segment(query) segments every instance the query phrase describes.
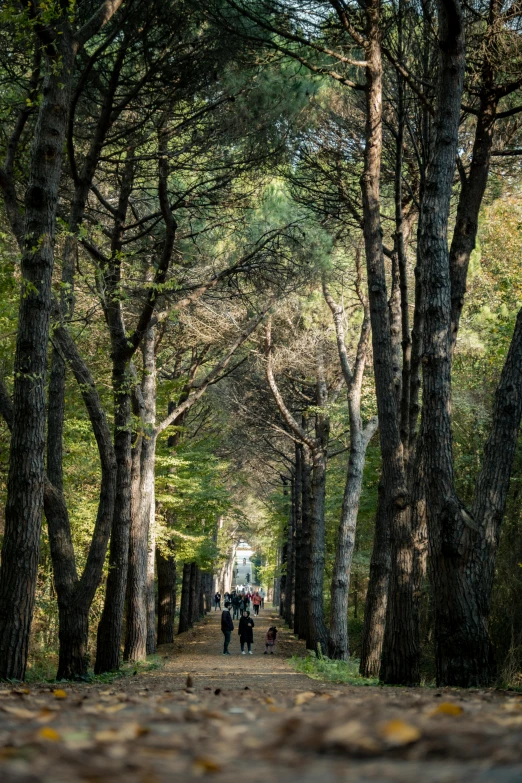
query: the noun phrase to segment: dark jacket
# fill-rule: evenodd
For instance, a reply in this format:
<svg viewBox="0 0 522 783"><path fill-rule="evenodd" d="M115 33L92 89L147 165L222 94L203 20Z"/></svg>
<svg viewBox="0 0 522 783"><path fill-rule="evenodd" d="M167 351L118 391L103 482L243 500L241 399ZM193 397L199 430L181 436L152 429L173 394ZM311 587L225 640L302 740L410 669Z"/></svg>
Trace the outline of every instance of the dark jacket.
<svg viewBox="0 0 522 783"><path fill-rule="evenodd" d="M238 632L240 637L240 643L253 643L253 632L254 622L252 618L248 617L241 617L239 621L239 628Z"/></svg>
<svg viewBox="0 0 522 783"><path fill-rule="evenodd" d="M230 632L234 630L234 626L232 618L230 613L227 609L222 612L221 619L221 630L224 632L228 631Z"/></svg>

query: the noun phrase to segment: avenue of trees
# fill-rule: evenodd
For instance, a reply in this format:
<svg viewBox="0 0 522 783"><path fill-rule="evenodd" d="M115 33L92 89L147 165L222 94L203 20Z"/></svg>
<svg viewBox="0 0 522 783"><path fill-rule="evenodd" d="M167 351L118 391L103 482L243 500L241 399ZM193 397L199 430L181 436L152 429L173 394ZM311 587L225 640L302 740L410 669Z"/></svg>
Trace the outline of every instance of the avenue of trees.
<svg viewBox="0 0 522 783"><path fill-rule="evenodd" d="M237 544L245 537L258 552L258 571L284 618L310 650L338 660L360 659L360 674L389 684L414 685L429 677L441 685L482 686L522 671L522 538L519 503L522 378L521 201L522 8L509 0L425 0L421 3L330 0L166 0L77 0L76 4L8 1L0 6L0 197L0 488L3 502L0 574L0 679L22 680L44 646L56 654L57 678L82 678L118 669L123 661L141 661L209 610L213 590L230 588Z"/></svg>

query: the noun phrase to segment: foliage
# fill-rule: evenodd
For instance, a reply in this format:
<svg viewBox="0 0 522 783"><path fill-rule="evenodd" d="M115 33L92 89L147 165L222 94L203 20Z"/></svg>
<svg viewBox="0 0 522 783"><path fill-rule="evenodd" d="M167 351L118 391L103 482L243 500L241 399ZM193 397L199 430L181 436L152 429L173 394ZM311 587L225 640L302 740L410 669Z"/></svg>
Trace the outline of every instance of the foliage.
<svg viewBox="0 0 522 783"><path fill-rule="evenodd" d="M352 657L348 661L332 660L322 655L318 655L311 650L305 657L294 656L289 660L295 670L308 676L313 679L352 685L367 686L374 686L379 684L378 679L363 678L358 672L359 666L359 661Z"/></svg>

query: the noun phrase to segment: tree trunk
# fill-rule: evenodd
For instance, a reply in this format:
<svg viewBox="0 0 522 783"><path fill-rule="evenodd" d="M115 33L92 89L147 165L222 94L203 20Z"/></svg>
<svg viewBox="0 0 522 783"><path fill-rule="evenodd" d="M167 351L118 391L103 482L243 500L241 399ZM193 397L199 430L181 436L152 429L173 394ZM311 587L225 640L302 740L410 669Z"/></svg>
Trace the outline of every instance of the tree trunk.
<svg viewBox="0 0 522 783"><path fill-rule="evenodd" d="M189 601L189 627L193 626L197 619L198 606L197 595L197 565L195 561L190 564L190 578Z"/></svg>
<svg viewBox="0 0 522 783"><path fill-rule="evenodd" d="M109 569L103 613L98 628L95 674L118 670L120 662L120 652L128 570L129 541L131 521L131 478L132 456L131 410L129 387L132 381L129 375L127 361L116 356L114 363L113 378L115 417L114 415L114 448L117 465L117 485L114 517L111 536L109 559Z"/></svg>
<svg viewBox="0 0 522 783"><path fill-rule="evenodd" d="M19 308L14 373L13 417L0 576L0 679L24 679L35 596L41 532L44 485L45 426L46 416L45 391L52 293L51 286L53 272L56 211L71 91L74 50L70 25L64 22L61 26L57 50L49 59L48 72L44 80L31 152L29 182L25 196L25 216L21 266L22 289Z"/></svg>
<svg viewBox="0 0 522 783"><path fill-rule="evenodd" d="M488 680L488 640L477 599L461 560L464 550L475 543L474 525L468 525L469 515L462 507L455 493L451 425L451 289L447 240L449 212L458 142L458 132L465 60L463 19L459 2L455 0L447 5L439 3L440 72L433 155L427 172L426 191L422 207L422 231L419 238L419 251L424 259L422 276L425 295L424 353L423 360L423 401L420 436L420 445L426 477L427 514L435 624L437 681L441 684L468 686L482 684Z"/></svg>
<svg viewBox="0 0 522 783"><path fill-rule="evenodd" d="M57 675L57 680L75 680L87 677L88 663L87 649L88 645L89 607L82 607L75 603L73 607L59 603L59 659Z"/></svg>
<svg viewBox="0 0 522 783"><path fill-rule="evenodd" d="M190 629L190 598L191 576L191 563L184 563L182 579L182 590L181 595L178 634L185 632Z"/></svg>
<svg viewBox="0 0 522 783"><path fill-rule="evenodd" d="M176 589L177 569L173 543L171 541L168 548L173 552L166 557L156 547L156 562L158 578L158 632L157 639L158 645L164 644L173 643L174 639L174 626L176 607Z"/></svg>
<svg viewBox="0 0 522 783"><path fill-rule="evenodd" d="M310 455L307 447L303 447L302 456L302 530L301 559L299 563L301 591L298 597L296 594L297 610L300 614L299 625L299 638L307 640L310 634L310 578L311 556L311 524L312 504L311 471Z"/></svg>
<svg viewBox="0 0 522 783"><path fill-rule="evenodd" d="M370 426L366 434L362 429L362 423L360 415L360 393L356 393L349 401L351 424L350 432L351 448L343 500L331 586L329 649L329 657L335 659L348 660L349 654L348 623L347 625L351 566L355 542L355 535L367 445L369 440L376 430L376 422Z"/></svg>
<svg viewBox="0 0 522 783"><path fill-rule="evenodd" d="M281 549L281 563L280 561L281 574L279 578L279 600L278 613L282 618L284 615L284 608L286 596L286 583L287 579L286 572L287 562L288 544L286 539Z"/></svg>
<svg viewBox="0 0 522 783"><path fill-rule="evenodd" d="M157 638L156 635L156 601L155 578L155 561L156 539L155 514L155 500L150 504L150 515L147 566L146 601L147 621L147 655L151 655L156 653Z"/></svg>
<svg viewBox="0 0 522 783"><path fill-rule="evenodd" d="M302 482L302 473L303 469L302 462L302 444L295 444L295 548L294 589L293 626L294 634L300 636L301 632L301 615L302 615L300 603L303 592L302 577L302 536L303 514L302 495L303 491Z"/></svg>
<svg viewBox="0 0 522 783"><path fill-rule="evenodd" d="M141 475L142 434L138 433L132 449L131 494L131 525L129 537L129 564L127 584L124 660L136 661L146 659L146 614L143 593L140 589L140 579L144 578L143 571L145 567L143 560L143 553L140 549L141 529L143 519L140 514L141 497L140 493Z"/></svg>
<svg viewBox="0 0 522 783"><path fill-rule="evenodd" d="M78 578L75 561L75 555L67 509L63 495L50 481L45 481L44 508L48 524L50 548L53 563L54 579L61 619L65 629L60 642L60 657L58 678L76 679L85 677L87 673L87 657L77 654L77 650L86 649L83 620L76 622L76 616L88 619L90 607L102 575L113 517L116 485L116 463L109 426L91 375L68 332L62 326L54 330L54 341L69 364L79 386L97 442L102 471L100 493L96 521L83 574ZM61 471L56 475L61 484ZM66 645L62 654L61 647L62 641ZM68 611L71 617L64 617Z"/></svg>
<svg viewBox="0 0 522 783"><path fill-rule="evenodd" d="M288 626L293 628L293 610L295 577L295 537L296 515L296 489L295 476L293 476L291 482L291 506L288 525L287 536L287 562L285 586L285 593L283 611L283 616Z"/></svg>
<svg viewBox="0 0 522 783"><path fill-rule="evenodd" d="M325 553L325 519L326 465L326 453L319 450L313 454L312 483L311 548L310 558L309 609L309 621L308 636L306 640L307 648L316 651L320 648L325 655L328 649L328 635L324 618L323 588ZM318 428L328 427L328 423L320 416ZM321 437L327 437L324 431Z"/></svg>
<svg viewBox="0 0 522 783"><path fill-rule="evenodd" d="M386 496L382 479L379 483L378 505L376 516L374 538L370 568L368 588L366 596L361 648L360 674L364 677L378 677L380 672L382 651L385 630L389 577L391 566L391 547L390 543L391 513L391 504Z"/></svg>
<svg viewBox="0 0 522 783"><path fill-rule="evenodd" d="M145 334L142 343L143 367L143 377L141 385L143 435L141 435L138 453L139 463L139 489L137 495L137 502L132 504L132 515L129 550L129 566L127 596L127 622L125 652L125 658L132 661L145 660L147 653L147 645L154 650L155 646L154 571L154 545L152 541L152 585L149 584L150 543L151 521L154 527L155 507L154 484L156 437L154 430L156 403L156 373L154 328L150 327ZM152 637L152 645L149 637L149 630ZM152 602L152 613L148 606Z"/></svg>
<svg viewBox="0 0 522 783"><path fill-rule="evenodd" d="M366 51L366 138L364 158L364 171L361 181L363 207L365 248L371 321L374 369L383 469L384 496L391 505L392 579L398 590L388 602L387 611L388 615L387 634L393 634L401 618L411 616L411 585L401 580L409 550L410 526L409 503L396 394L392 339L390 329L380 212L380 176L382 145L382 62L380 44L380 5L378 0L371 0L366 7L368 45ZM410 670L411 651L416 641L409 638L412 628L409 622L403 629L400 646L387 650L386 657L388 664L384 675L390 684L410 684L416 680L416 673Z"/></svg>
<svg viewBox="0 0 522 783"><path fill-rule="evenodd" d="M204 616L205 612L205 603L203 587L204 581L204 574L198 566L197 573L197 604L198 608L197 617L198 620Z"/></svg>

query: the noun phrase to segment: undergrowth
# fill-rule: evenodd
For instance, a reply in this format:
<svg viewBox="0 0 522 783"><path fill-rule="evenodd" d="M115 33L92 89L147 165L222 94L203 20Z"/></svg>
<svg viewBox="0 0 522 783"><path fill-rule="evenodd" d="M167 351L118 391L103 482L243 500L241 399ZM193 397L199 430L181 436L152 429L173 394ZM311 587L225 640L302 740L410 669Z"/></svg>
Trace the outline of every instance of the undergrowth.
<svg viewBox="0 0 522 783"><path fill-rule="evenodd" d="M149 655L146 661L141 661L132 663L128 662L123 663L119 670L96 675L90 670L84 681L91 682L110 683L121 678L129 677L159 669L164 665L163 661L159 655ZM28 667L26 674L25 682L60 682L55 678L56 666L55 661L51 660L39 660Z"/></svg>
<svg viewBox="0 0 522 783"><path fill-rule="evenodd" d="M290 659L290 663L296 671L303 673L314 679L332 682L363 686L379 685L378 678L364 678L359 673L359 660L352 658L347 661L329 659L323 655L313 652L309 652L306 657L302 657L294 656Z"/></svg>

